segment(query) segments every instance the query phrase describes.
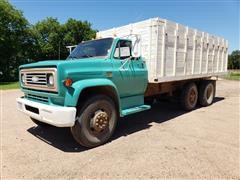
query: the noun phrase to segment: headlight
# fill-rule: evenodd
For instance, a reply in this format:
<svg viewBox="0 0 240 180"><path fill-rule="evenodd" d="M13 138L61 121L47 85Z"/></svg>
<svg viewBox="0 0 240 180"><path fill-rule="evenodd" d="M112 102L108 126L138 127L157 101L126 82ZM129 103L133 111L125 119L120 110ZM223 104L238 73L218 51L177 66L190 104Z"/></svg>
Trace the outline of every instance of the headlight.
<svg viewBox="0 0 240 180"><path fill-rule="evenodd" d="M26 81L26 77L25 74L21 74L21 81L24 85Z"/></svg>
<svg viewBox="0 0 240 180"><path fill-rule="evenodd" d="M54 77L51 73L48 77L48 85L53 86L54 84Z"/></svg>

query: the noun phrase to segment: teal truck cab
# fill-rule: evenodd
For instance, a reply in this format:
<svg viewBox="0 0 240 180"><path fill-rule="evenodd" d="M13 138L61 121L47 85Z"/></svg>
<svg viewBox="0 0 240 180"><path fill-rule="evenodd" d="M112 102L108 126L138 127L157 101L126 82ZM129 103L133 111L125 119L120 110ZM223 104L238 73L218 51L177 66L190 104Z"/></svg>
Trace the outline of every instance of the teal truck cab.
<svg viewBox="0 0 240 180"><path fill-rule="evenodd" d="M130 40L115 38L104 38L102 39L89 41L79 44L69 56L67 60L55 61L44 61L20 66L20 78L21 88L24 93L23 97L17 99L18 109L28 115L35 123L44 125L44 123L59 127L70 127L74 138L83 146L92 147L105 143L111 136L116 126L118 117L149 109L151 107L144 104L144 95L148 82L148 74L144 60L140 57L132 57L131 51L132 45Z"/></svg>

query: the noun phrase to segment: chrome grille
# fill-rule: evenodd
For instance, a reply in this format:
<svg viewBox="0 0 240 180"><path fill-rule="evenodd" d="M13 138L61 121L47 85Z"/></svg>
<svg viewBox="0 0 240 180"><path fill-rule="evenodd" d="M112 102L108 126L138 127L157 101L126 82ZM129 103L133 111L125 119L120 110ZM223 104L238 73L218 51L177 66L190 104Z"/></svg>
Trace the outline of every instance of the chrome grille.
<svg viewBox="0 0 240 180"><path fill-rule="evenodd" d="M47 73L26 73L26 84L39 85L43 85L47 86Z"/></svg>
<svg viewBox="0 0 240 180"><path fill-rule="evenodd" d="M26 88L33 89L51 91L57 92L57 69L55 68L35 68L31 69L22 69L20 72L21 86ZM53 76L54 82L53 86L49 84L48 80L49 76ZM24 76L24 78L21 77ZM24 79L25 81L22 80Z"/></svg>

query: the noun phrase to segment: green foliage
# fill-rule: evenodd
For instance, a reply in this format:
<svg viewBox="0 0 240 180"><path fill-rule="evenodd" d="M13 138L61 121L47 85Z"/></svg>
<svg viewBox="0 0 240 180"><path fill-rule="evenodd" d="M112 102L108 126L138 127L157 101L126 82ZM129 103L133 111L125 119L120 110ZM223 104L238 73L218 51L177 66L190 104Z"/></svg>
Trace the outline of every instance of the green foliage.
<svg viewBox="0 0 240 180"><path fill-rule="evenodd" d="M232 52L231 55L228 56L228 69L240 69L240 50L236 50Z"/></svg>
<svg viewBox="0 0 240 180"><path fill-rule="evenodd" d="M34 34L37 40L36 41L36 49L39 49L36 52L37 55L36 60L56 59L58 59L58 55L59 45L60 42L63 37L61 30L61 26L57 19L52 18L48 18L39 22L34 26L32 28Z"/></svg>
<svg viewBox="0 0 240 180"><path fill-rule="evenodd" d="M63 25L62 26L62 34L64 34L63 41L61 42L63 47L62 51L64 52L62 54L65 59L68 56L69 52L67 52L66 46L71 45L75 45L83 41L90 40L96 37L96 31L92 29L91 30L91 25L89 22L85 21L84 22L80 21L71 18Z"/></svg>
<svg viewBox="0 0 240 180"><path fill-rule="evenodd" d="M36 49L38 49L37 54L36 60L44 60L49 59L47 60L56 59L64 59L68 56L69 52L67 51L66 46L70 45L74 45L79 43L82 41L89 40L93 38L95 38L96 31L91 29L91 25L89 22L85 21L84 22L70 18L66 23L61 25L58 21L57 19L52 18L48 18L46 19L41 21L36 24L32 29L37 39Z"/></svg>
<svg viewBox="0 0 240 180"><path fill-rule="evenodd" d="M1 73L0 77L0 81L7 81L16 79L17 75L17 69L16 67L25 62L22 60L25 54L25 52L28 48L29 46L28 31L29 25L27 21L23 16L22 12L17 10L11 5L10 5L8 1L2 0L0 0L0 73Z"/></svg>
<svg viewBox="0 0 240 180"><path fill-rule="evenodd" d="M0 0L0 82L9 81L14 81L18 79L18 66L25 63L43 60L64 59L68 56L69 52L67 51L66 46L78 44L82 41L91 40L89 39L95 38L96 31L91 28L91 24L86 21L81 21L70 18L65 24L60 24L57 19L50 17L38 22L34 25L30 25L23 15L22 12L16 9L6 0Z"/></svg>

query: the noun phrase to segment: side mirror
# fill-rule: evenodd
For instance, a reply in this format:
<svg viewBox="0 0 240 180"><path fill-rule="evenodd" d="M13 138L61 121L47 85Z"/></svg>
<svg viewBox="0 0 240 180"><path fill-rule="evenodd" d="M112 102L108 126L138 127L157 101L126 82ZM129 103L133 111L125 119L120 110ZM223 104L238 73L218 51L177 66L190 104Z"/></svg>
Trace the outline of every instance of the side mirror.
<svg viewBox="0 0 240 180"><path fill-rule="evenodd" d="M121 47L120 49L120 53L121 57L131 57L130 48L128 47Z"/></svg>

